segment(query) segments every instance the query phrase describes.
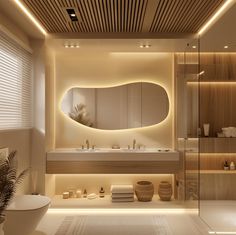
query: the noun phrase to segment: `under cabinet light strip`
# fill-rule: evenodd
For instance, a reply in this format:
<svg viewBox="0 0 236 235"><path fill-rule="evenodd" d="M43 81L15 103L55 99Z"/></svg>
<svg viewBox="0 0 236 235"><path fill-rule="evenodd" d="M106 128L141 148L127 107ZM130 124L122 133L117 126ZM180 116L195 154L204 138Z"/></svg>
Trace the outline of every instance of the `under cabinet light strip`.
<svg viewBox="0 0 236 235"><path fill-rule="evenodd" d="M203 26L198 32L199 35L201 35L207 31L207 29L209 29L212 24L215 23L218 18L223 15L223 13L229 9L236 1L234 0L226 0L225 2L215 13Z"/></svg>
<svg viewBox="0 0 236 235"><path fill-rule="evenodd" d="M38 21L30 12L22 3L20 0L14 0L14 1L17 5L25 14L35 25L45 36L47 33L45 29L44 29Z"/></svg>

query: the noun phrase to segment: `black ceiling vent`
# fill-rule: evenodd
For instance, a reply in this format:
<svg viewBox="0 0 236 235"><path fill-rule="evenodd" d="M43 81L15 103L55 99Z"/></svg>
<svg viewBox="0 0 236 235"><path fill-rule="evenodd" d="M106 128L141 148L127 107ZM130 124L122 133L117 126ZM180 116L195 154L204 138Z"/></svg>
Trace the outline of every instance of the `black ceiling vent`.
<svg viewBox="0 0 236 235"><path fill-rule="evenodd" d="M78 21L78 18L76 12L74 8L67 8L66 10L71 21L76 22L74 21Z"/></svg>

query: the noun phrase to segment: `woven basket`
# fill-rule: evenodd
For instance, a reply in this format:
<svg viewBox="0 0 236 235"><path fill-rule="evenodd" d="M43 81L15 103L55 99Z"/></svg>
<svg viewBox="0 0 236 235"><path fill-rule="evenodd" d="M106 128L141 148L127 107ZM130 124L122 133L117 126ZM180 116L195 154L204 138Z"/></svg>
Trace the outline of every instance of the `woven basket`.
<svg viewBox="0 0 236 235"><path fill-rule="evenodd" d="M161 181L159 185L158 192L159 196L162 201L169 201L171 200L172 192L172 187L171 183L170 183L166 181Z"/></svg>
<svg viewBox="0 0 236 235"><path fill-rule="evenodd" d="M137 197L138 201L147 202L147 201L151 201L154 194L154 187L152 183L153 182L147 181L138 181L135 186L135 193Z"/></svg>

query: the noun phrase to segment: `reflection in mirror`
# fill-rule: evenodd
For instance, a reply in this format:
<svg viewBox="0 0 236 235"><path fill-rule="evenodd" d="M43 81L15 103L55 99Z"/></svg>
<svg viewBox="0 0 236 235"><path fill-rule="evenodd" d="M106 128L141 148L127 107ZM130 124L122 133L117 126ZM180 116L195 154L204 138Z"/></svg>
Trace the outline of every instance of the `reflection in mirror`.
<svg viewBox="0 0 236 235"><path fill-rule="evenodd" d="M99 129L110 130L135 128L157 124L164 120L167 116L169 111L169 103L168 96L164 88L154 83L140 82L113 87L103 88L77 88L79 87L71 88L64 96L61 105L62 111L72 119L80 124Z"/></svg>

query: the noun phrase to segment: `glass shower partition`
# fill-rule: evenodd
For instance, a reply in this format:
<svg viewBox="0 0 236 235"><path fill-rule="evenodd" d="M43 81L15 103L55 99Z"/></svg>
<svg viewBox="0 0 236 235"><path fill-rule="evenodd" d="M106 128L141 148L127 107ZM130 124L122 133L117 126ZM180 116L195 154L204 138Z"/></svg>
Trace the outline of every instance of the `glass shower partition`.
<svg viewBox="0 0 236 235"><path fill-rule="evenodd" d="M199 108L199 123L202 130L200 141L200 216L208 225L211 229L213 234L236 234L236 173L235 169L236 159L236 52L235 36L233 33L232 18L235 17L236 9L236 2L206 33L201 36L200 68L199 97L200 97Z"/></svg>
<svg viewBox="0 0 236 235"><path fill-rule="evenodd" d="M182 201L186 208L190 208L199 209L199 135L201 135L199 127L199 75L199 38L192 40L186 45L186 50L182 53L176 54L175 59L176 71L175 78L175 87L176 101L175 105L176 109L176 141L177 145L176 147L180 153L182 167L180 173L176 175L176 187L177 197L179 201Z"/></svg>

